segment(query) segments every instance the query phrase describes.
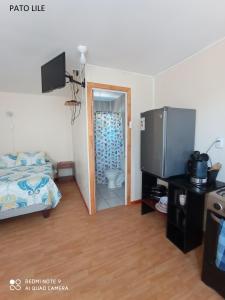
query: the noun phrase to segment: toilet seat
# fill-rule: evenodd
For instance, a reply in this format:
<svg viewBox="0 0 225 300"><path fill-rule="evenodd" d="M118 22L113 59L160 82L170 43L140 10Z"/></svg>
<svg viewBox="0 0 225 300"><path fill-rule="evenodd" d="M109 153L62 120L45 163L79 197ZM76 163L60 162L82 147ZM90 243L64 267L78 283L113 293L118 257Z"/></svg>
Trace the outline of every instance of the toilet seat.
<svg viewBox="0 0 225 300"><path fill-rule="evenodd" d="M109 189L113 189L117 188L122 187L122 185L125 179L124 172L123 170L115 169L109 169L105 171L105 175L108 180L108 187Z"/></svg>

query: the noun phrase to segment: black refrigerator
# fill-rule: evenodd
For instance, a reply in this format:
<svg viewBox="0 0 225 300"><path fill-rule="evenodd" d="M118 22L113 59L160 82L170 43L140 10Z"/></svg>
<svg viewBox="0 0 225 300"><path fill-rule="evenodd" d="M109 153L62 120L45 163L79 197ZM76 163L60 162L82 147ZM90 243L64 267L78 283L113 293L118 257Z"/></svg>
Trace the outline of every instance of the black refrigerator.
<svg viewBox="0 0 225 300"><path fill-rule="evenodd" d="M194 149L195 135L195 129L196 111L193 109L189 109L166 107L161 108L148 111L141 113L141 170L148 172L159 177L164 178L184 174L186 171L187 162L191 153Z"/></svg>

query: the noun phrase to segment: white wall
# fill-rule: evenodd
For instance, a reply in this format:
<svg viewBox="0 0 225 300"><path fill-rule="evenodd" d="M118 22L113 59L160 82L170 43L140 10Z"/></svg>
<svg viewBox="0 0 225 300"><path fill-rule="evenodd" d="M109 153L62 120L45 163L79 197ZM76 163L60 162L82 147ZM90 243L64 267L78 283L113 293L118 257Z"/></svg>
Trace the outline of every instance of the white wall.
<svg viewBox="0 0 225 300"><path fill-rule="evenodd" d="M195 149L204 152L217 137L221 137L225 138L225 41L224 41L193 56L181 63L156 76L155 81L155 99L157 107L166 106L193 108L197 110L196 138ZM223 164L223 168L219 175L219 179L225 181L225 150L213 148L209 153L214 163L218 161Z"/></svg>
<svg viewBox="0 0 225 300"><path fill-rule="evenodd" d="M91 65L87 65L86 72L86 78L88 82L95 82L99 83L117 85L131 88L131 118L132 122L131 147L131 199L136 200L141 198L141 183L140 160L140 113L147 110L152 109L154 104L154 82L152 77L140 74L114 69L107 68Z"/></svg>
<svg viewBox="0 0 225 300"><path fill-rule="evenodd" d="M41 150L45 151L56 161L61 161L72 160L72 143L70 119L70 112L68 107L64 107L65 97L25 94L0 92L0 153L7 153L13 151L28 151ZM6 112L13 112L14 116L11 118L7 117ZM13 137L12 120L13 118L14 125L14 139Z"/></svg>
<svg viewBox="0 0 225 300"><path fill-rule="evenodd" d="M86 203L87 207L91 207L89 203L90 199L89 178L88 154L87 121L87 116L86 93L84 89L81 89L81 109L79 117L75 121L73 128L72 134L73 144L73 155L75 163L75 177L81 193Z"/></svg>

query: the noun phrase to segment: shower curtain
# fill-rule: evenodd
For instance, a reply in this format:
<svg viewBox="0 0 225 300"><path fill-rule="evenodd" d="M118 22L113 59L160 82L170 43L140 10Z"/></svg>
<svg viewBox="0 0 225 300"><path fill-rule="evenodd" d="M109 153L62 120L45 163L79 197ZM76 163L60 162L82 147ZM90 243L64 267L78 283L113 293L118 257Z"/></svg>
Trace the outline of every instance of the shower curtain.
<svg viewBox="0 0 225 300"><path fill-rule="evenodd" d="M96 182L99 184L106 184L107 180L104 173L106 169L121 169L121 159L124 159L124 144L123 135L122 118L121 113L111 112L95 112L94 119L95 145L95 154L96 162L95 166L96 176Z"/></svg>

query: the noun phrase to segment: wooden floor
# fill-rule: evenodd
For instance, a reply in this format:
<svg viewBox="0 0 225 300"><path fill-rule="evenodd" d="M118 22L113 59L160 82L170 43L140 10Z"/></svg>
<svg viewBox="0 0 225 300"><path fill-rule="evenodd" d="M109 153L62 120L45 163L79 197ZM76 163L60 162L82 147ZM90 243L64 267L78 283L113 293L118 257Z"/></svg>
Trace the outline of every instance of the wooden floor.
<svg viewBox="0 0 225 300"><path fill-rule="evenodd" d="M0 223L0 299L4 300L13 299L54 299L91 300L143 300L148 299L152 300L211 299L221 299L215 292L202 283L200 279L201 265L201 248L185 255L165 238L165 219L155 212L141 217L139 205L132 205L128 207L116 207L101 211L94 216L89 216L74 182L60 183L60 189L63 195L61 202L48 219L44 219L40 213L20 217ZM9 280L16 278L23 280L27 278L41 279L52 278L61 279L63 285L68 285L69 291L9 291Z"/></svg>

